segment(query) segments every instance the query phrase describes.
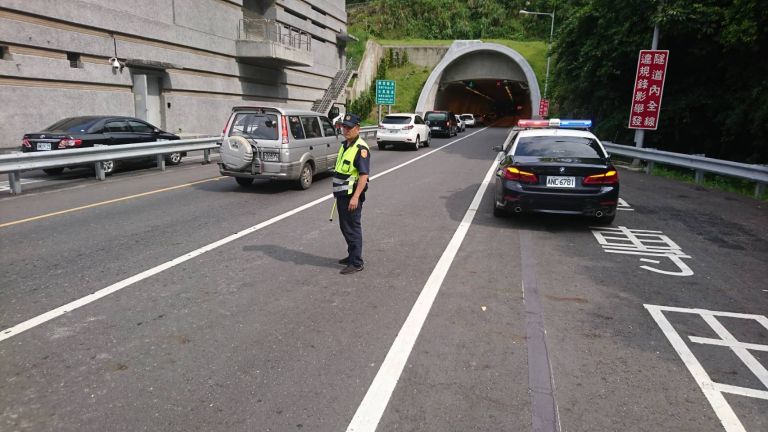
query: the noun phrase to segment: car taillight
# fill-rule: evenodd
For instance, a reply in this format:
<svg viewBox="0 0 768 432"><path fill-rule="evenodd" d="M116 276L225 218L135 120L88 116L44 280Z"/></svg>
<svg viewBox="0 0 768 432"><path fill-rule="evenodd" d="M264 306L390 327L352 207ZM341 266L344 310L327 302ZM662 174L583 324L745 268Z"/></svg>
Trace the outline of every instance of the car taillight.
<svg viewBox="0 0 768 432"><path fill-rule="evenodd" d="M383 124L379 124L378 127L380 129L385 129L385 126Z"/></svg>
<svg viewBox="0 0 768 432"><path fill-rule="evenodd" d="M282 136L282 143L284 144L288 144L289 140L288 139L288 127L286 118L283 114L283 116L281 116Z"/></svg>
<svg viewBox="0 0 768 432"><path fill-rule="evenodd" d="M591 175L584 178L583 184L587 185L614 184L618 183L618 172L614 170L610 170L601 174Z"/></svg>
<svg viewBox="0 0 768 432"><path fill-rule="evenodd" d="M403 130L410 130L414 128L414 125L408 125L403 127Z"/></svg>
<svg viewBox="0 0 768 432"><path fill-rule="evenodd" d="M538 178L534 173L523 171L515 167L507 167L503 173L504 178L508 180L519 181L517 182L533 184L538 183Z"/></svg>
<svg viewBox="0 0 768 432"><path fill-rule="evenodd" d="M58 143L58 148L61 149L69 147L80 147L82 143L82 139L63 139Z"/></svg>
<svg viewBox="0 0 768 432"><path fill-rule="evenodd" d="M23 138L22 142L22 146L28 148L32 148L32 146L28 139L27 138Z"/></svg>

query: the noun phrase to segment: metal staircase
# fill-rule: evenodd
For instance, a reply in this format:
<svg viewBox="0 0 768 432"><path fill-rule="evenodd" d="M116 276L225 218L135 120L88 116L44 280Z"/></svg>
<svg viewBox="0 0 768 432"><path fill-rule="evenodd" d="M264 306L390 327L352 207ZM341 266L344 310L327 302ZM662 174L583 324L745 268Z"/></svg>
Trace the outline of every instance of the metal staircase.
<svg viewBox="0 0 768 432"><path fill-rule="evenodd" d="M328 111L332 104L340 95L346 87L357 68L357 63L354 61L348 61L346 67L338 71L332 80L330 85L321 99L315 100L312 106L312 111L322 113Z"/></svg>

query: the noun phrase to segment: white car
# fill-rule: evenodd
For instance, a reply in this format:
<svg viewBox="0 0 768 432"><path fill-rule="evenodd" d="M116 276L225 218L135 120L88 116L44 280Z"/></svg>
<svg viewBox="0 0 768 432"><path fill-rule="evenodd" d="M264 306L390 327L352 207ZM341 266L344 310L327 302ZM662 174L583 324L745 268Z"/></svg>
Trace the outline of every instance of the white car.
<svg viewBox="0 0 768 432"><path fill-rule="evenodd" d="M460 117L463 121L465 123L466 127L475 127L476 125L476 121L473 114L468 113L464 113Z"/></svg>
<svg viewBox="0 0 768 432"><path fill-rule="evenodd" d="M466 124L464 120L458 115L455 115L456 120L457 124L457 131L460 132L464 132L466 129Z"/></svg>
<svg viewBox="0 0 768 432"><path fill-rule="evenodd" d="M393 144L396 146L400 146L416 151L420 146L427 147L430 145L431 136L429 128L418 114L404 113L386 115L377 129L377 138L378 148L383 151L388 144Z"/></svg>

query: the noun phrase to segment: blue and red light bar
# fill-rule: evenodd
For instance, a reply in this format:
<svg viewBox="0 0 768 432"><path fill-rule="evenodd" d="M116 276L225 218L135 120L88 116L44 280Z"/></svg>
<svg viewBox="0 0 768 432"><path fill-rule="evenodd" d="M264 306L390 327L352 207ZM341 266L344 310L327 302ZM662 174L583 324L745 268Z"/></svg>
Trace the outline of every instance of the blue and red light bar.
<svg viewBox="0 0 768 432"><path fill-rule="evenodd" d="M593 125L591 120L561 119L538 120L526 119L522 119L518 121L518 127L529 128L567 128L582 129L589 128Z"/></svg>

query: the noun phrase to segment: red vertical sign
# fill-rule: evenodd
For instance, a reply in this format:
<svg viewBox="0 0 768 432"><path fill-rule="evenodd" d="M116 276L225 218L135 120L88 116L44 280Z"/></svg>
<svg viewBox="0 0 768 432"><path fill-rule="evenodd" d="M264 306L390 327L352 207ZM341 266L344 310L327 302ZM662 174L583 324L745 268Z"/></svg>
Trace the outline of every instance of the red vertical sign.
<svg viewBox="0 0 768 432"><path fill-rule="evenodd" d="M547 117L548 116L549 104L549 100L547 99L541 99L540 101L539 112L539 116L543 117Z"/></svg>
<svg viewBox="0 0 768 432"><path fill-rule="evenodd" d="M642 129L657 130L659 114L669 54L669 50L640 50L637 69L628 128L633 129Z"/></svg>

